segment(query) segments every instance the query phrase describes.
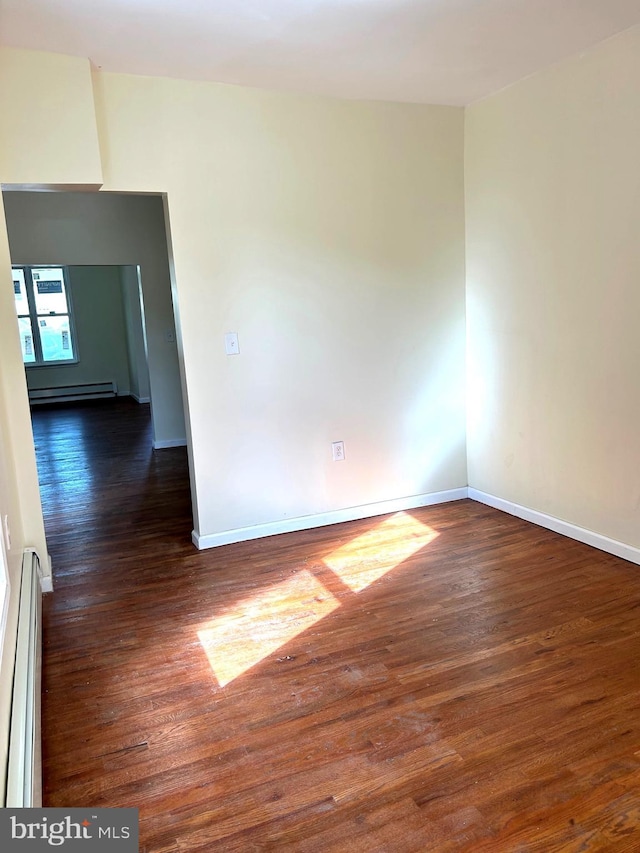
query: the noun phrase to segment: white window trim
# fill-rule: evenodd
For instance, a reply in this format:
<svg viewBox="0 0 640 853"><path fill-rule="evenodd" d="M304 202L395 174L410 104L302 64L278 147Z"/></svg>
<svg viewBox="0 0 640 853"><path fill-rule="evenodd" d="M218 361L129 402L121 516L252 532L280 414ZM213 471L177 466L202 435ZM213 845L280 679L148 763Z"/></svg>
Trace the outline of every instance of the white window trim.
<svg viewBox="0 0 640 853"><path fill-rule="evenodd" d="M56 368L75 365L79 364L78 339L76 331L70 280L67 266L59 264L39 264L35 265L13 264L12 269L22 269L27 292L31 291L32 296L28 297L30 310L28 316L30 317L35 348L35 336L40 334L37 321L38 317L33 300L33 284L32 269L60 269L63 275L69 320L69 326L74 358L55 361L46 361L42 360L31 362L24 362L24 366L27 370L47 368ZM39 340L37 356L42 350L42 346Z"/></svg>

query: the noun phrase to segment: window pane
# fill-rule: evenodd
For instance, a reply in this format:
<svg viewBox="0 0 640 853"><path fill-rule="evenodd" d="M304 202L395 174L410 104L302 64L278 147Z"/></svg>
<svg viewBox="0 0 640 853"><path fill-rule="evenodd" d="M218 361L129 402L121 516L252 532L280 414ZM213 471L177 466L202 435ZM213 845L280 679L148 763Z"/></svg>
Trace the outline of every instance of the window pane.
<svg viewBox="0 0 640 853"><path fill-rule="evenodd" d="M18 320L20 339L23 359L24 363L30 363L35 362L35 355L33 343L33 336L32 332L31 321L29 317L20 317Z"/></svg>
<svg viewBox="0 0 640 853"><path fill-rule="evenodd" d="M40 337L42 346L43 358L44 362L71 360L75 359L70 331L69 316L48 316L38 318Z"/></svg>
<svg viewBox="0 0 640 853"><path fill-rule="evenodd" d="M26 290L24 271L21 269L13 269L12 271L16 311L18 315L29 315L29 308Z"/></svg>
<svg viewBox="0 0 640 853"><path fill-rule="evenodd" d="M67 301L62 268L33 268L32 273L36 306L36 311L38 315L54 313L64 314L68 313Z"/></svg>

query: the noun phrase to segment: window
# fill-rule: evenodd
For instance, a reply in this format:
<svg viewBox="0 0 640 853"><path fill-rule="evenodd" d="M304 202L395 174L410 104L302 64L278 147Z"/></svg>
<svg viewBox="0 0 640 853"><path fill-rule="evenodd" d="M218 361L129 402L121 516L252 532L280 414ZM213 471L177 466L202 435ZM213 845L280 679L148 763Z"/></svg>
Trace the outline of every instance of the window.
<svg viewBox="0 0 640 853"><path fill-rule="evenodd" d="M23 361L27 366L50 365L77 362L77 349L73 325L72 309L66 267L44 267L13 267L14 296L18 321Z"/></svg>

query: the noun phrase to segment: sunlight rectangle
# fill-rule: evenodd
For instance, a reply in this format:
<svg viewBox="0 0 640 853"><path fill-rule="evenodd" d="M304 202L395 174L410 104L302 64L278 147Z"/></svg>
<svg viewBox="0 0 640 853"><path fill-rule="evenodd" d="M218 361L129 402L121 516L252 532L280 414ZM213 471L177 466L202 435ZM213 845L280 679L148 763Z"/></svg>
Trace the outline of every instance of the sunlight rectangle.
<svg viewBox="0 0 640 853"><path fill-rule="evenodd" d="M206 627L198 631L198 637L220 686L226 685L275 652L288 642L339 607L339 602L310 572L303 570L282 582L268 587L255 596L240 603L232 610L215 619Z"/></svg>
<svg viewBox="0 0 640 853"><path fill-rule="evenodd" d="M377 525L373 528L325 557L323 561L353 592L360 592L374 582L382 577L433 540L439 535L437 531L404 512L399 512Z"/></svg>

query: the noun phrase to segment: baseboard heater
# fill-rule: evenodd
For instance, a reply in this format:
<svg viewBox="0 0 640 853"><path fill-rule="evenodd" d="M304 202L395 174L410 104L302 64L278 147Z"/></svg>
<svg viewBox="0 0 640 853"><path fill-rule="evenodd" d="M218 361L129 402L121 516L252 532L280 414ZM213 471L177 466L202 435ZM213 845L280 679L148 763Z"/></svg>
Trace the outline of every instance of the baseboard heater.
<svg viewBox="0 0 640 853"><path fill-rule="evenodd" d="M42 802L40 730L41 684L41 589L39 579L39 559L33 551L25 551L22 567L14 676L9 738L6 798L6 808L40 807Z"/></svg>
<svg viewBox="0 0 640 853"><path fill-rule="evenodd" d="M113 381L108 382L89 383L34 389L29 389L29 400L32 405L47 403L95 399L115 397L117 393L117 384Z"/></svg>

